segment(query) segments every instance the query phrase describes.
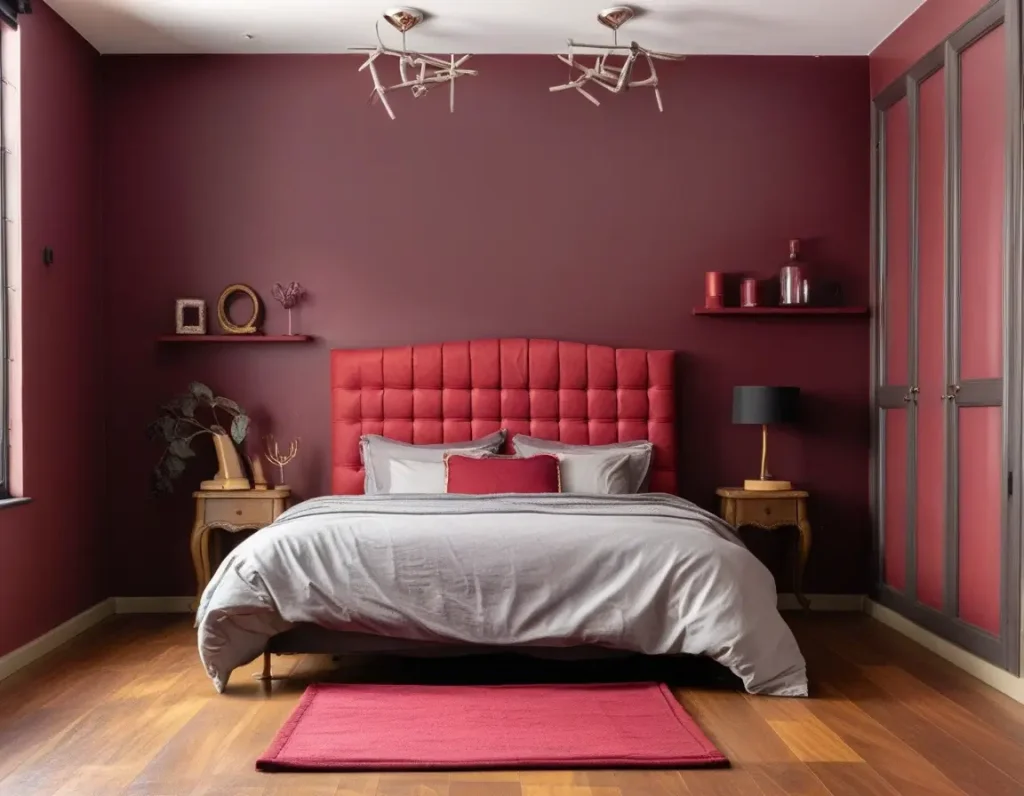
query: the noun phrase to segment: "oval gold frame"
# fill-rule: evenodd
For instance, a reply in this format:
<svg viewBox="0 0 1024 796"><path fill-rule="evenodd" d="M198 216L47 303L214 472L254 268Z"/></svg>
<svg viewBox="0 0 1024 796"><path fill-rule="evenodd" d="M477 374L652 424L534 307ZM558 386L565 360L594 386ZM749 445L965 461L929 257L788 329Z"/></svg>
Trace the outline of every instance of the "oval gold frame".
<svg viewBox="0 0 1024 796"><path fill-rule="evenodd" d="M254 334L258 332L258 322L262 307L261 301L253 289L243 284L233 284L225 288L219 297L217 310L218 314L218 321L225 334ZM251 317L242 325L235 325L227 315L227 304L229 299L237 293L244 293L253 301L253 311Z"/></svg>

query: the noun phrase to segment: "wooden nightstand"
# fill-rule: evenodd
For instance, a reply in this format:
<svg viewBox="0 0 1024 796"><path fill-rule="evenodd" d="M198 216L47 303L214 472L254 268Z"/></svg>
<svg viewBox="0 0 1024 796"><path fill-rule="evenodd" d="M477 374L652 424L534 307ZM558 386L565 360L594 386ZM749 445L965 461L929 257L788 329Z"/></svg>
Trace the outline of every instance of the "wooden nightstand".
<svg viewBox="0 0 1024 796"><path fill-rule="evenodd" d="M812 541L812 533L807 513L806 501L809 493L802 491L749 491L737 488L721 488L716 493L720 499L720 516L733 527L752 526L767 530L773 530L784 527L796 527L799 532L796 566L794 572L794 593L799 603L806 611L811 607L803 592L803 576Z"/></svg>
<svg viewBox="0 0 1024 796"><path fill-rule="evenodd" d="M252 490L197 491L192 494L196 501L196 515L191 537L191 552L197 580L197 605L212 575L210 553L210 532L216 528L233 533L259 530L274 521L288 506L290 499L290 489Z"/></svg>

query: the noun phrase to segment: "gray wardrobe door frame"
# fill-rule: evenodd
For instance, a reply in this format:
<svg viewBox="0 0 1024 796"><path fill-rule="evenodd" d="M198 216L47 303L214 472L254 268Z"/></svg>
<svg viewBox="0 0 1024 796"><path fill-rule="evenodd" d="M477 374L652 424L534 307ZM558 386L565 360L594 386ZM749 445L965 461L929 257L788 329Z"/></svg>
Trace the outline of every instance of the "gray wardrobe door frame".
<svg viewBox="0 0 1024 796"><path fill-rule="evenodd" d="M1006 648L1005 669L1019 676L1021 665L1022 579L1023 538L1021 488L1010 488L1015 475L1019 475L1024 454L1024 368L1021 361L1024 351L1024 240L1022 236L1024 209L1024 84L1024 5L1021 0L1013 0L1006 4L1008 90L1009 100L1007 111L1008 136L1004 268L1004 317L1009 325L1004 347L1004 417L1008 419L1004 432L1004 466L1008 481L1008 493L1003 526L1003 573L1004 591L1002 639Z"/></svg>
<svg viewBox="0 0 1024 796"><path fill-rule="evenodd" d="M872 103L872 182L872 201L875 211L872 215L872 276L873 316L871 350L872 460L874 477L870 479L871 514L876 532L873 560L874 572L873 584L884 583L885 523L884 487L885 471L886 409L908 411L906 445L914 444L910 414L913 406L911 388L914 383L912 367L909 357L912 350L914 329L912 314L908 309L908 385L890 385L884 383L886 364L884 344L886 337L886 308L887 234L886 177L885 170L887 141L885 133L886 111L907 96L908 81L904 79L889 87ZM916 484L913 458L908 455L907 490L910 495ZM908 541L914 536L908 515L907 533ZM912 289L914 283L910 280L907 285Z"/></svg>
<svg viewBox="0 0 1024 796"><path fill-rule="evenodd" d="M959 53L1002 23L1007 25L1008 108L1007 175L1004 283L1004 315L1008 332L1004 347L1004 379L974 381L961 386L956 402L960 407L1002 405L1004 409L1004 470L1011 478L1020 465L1023 445L1021 393L1024 389L1020 365L1022 300L1022 203L1021 68L1021 0L995 0L878 96L872 106L873 163L872 174L872 267L875 320L871 345L872 457L871 502L876 536L874 598L927 629L1012 672L1020 672L1021 532L1020 486L1003 503L1002 631L999 639L958 619L958 513L956 480L956 406L946 401L946 562L943 612L916 602L916 401L905 404L904 397L918 397L910 388L905 396L898 386L884 385L886 233L885 180L885 111L907 96L910 114L910 323L908 375L911 387L917 387L918 367L917 335L918 317L918 180L917 99L920 84L944 66L946 85L946 287L944 335L946 374L950 384L959 372L959 267L959 205L960 108ZM884 583L884 470L885 410L906 405L908 412L908 447L907 592L902 594Z"/></svg>
<svg viewBox="0 0 1024 796"><path fill-rule="evenodd" d="M1001 505L1002 538L1001 595L1001 633L993 648L991 635L959 620L959 469L952 466L947 482L946 580L944 612L964 637L957 643L1016 674L1020 666L1020 534L1019 499L1009 491L1009 483L1020 459L1020 326L1019 275L1020 249L1014 230L1021 208L1019 195L1021 105L1020 0L992 3L960 29L946 42L946 60L950 92L947 103L948 179L947 223L948 289L952 298L948 321L952 336L949 342L950 371L949 380L955 399L948 402L948 461L959 463L959 408L975 406L1001 407L1003 416L1002 469L1007 480ZM961 121L961 55L970 46L1003 24L1007 35L1007 87L1006 190L1004 208L1003 314L1005 329L1003 351L1003 378L960 381L962 316L959 291L962 268L960 231Z"/></svg>

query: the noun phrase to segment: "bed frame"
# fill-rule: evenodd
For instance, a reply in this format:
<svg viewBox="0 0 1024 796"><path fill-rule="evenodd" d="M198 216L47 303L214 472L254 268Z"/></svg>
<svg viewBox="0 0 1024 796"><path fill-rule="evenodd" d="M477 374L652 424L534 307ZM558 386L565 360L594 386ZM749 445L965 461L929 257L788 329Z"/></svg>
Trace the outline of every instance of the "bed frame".
<svg viewBox="0 0 1024 796"><path fill-rule="evenodd" d="M654 445L650 491L677 493L677 474L673 353L537 339L514 338L331 352L332 494L362 494L365 481L358 443L363 434L378 434L416 444L466 441L506 428L510 439L518 433L575 444L600 444L647 439ZM273 678L270 659L273 654L324 654L379 653L417 655L458 654L507 651L474 646L408 641L301 625L270 639L263 654L263 672L257 678L268 684Z"/></svg>

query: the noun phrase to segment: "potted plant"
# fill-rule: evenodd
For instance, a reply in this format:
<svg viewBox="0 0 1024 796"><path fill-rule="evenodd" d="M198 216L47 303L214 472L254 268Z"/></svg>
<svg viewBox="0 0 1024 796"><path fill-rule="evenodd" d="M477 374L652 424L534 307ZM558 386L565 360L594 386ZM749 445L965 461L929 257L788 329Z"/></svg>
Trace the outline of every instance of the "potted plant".
<svg viewBox="0 0 1024 796"><path fill-rule="evenodd" d="M185 471L187 460L196 455L191 443L195 438L211 434L218 456L220 469L214 481L203 482L202 489L247 489L250 485L242 467L236 447L244 441L249 427L249 418L241 407L230 399L214 395L210 387L198 382L192 382L187 393L178 396L161 406L159 416L148 428L149 438L165 442L165 448L152 474L152 489L160 495L173 492L173 481Z"/></svg>

